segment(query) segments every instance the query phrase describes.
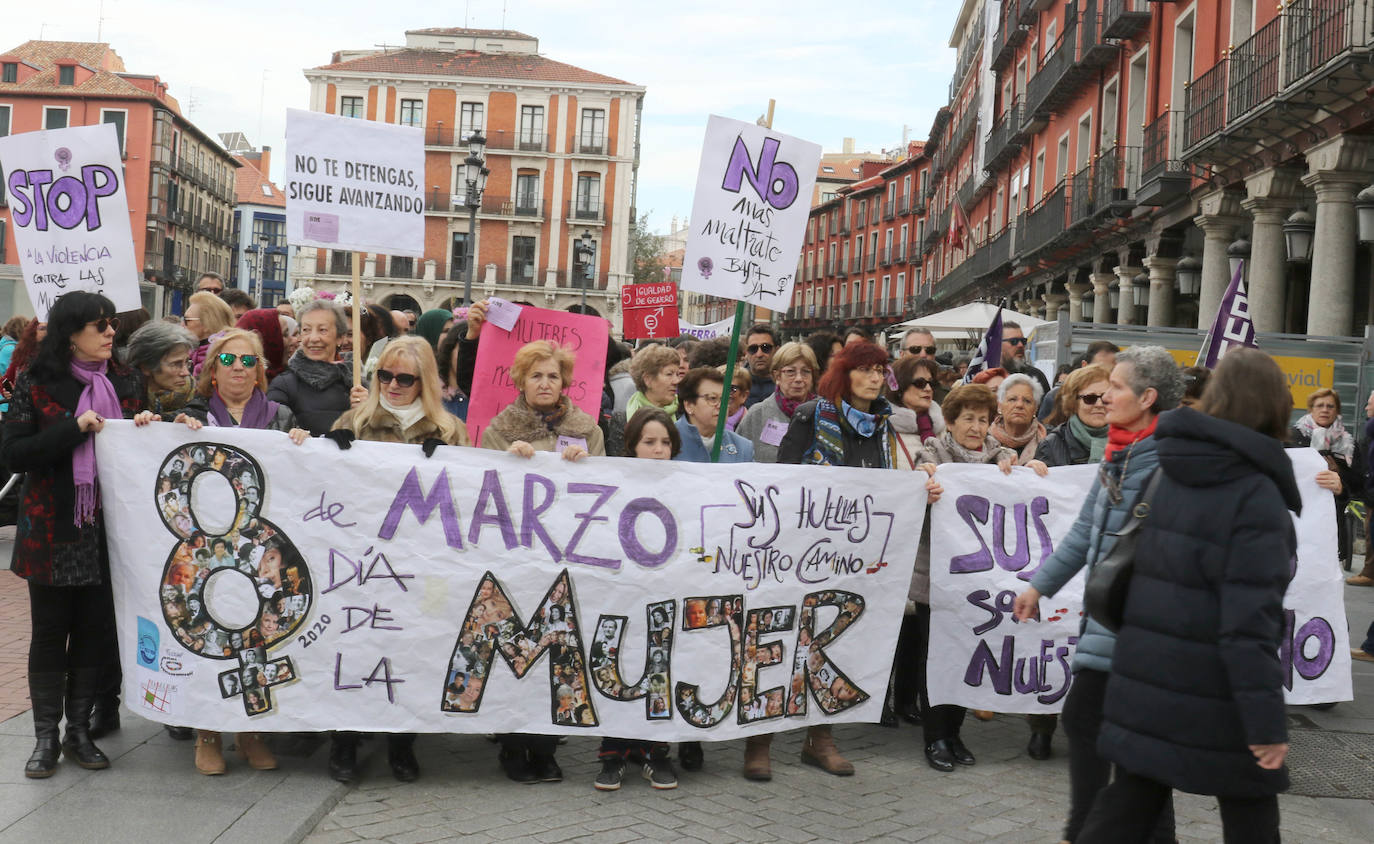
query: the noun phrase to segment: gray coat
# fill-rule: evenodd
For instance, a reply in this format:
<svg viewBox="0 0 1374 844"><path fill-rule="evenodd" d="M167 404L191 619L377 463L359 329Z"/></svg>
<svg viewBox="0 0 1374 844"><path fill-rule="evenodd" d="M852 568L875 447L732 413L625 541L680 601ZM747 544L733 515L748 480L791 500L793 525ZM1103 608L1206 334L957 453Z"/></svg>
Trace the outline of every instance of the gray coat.
<svg viewBox="0 0 1374 844"><path fill-rule="evenodd" d="M751 442L753 446L754 462L777 463L778 446L764 442L760 437L770 419L780 423L784 434L791 418L784 414L777 402L771 397L749 407L743 418L736 427L735 432Z"/></svg>

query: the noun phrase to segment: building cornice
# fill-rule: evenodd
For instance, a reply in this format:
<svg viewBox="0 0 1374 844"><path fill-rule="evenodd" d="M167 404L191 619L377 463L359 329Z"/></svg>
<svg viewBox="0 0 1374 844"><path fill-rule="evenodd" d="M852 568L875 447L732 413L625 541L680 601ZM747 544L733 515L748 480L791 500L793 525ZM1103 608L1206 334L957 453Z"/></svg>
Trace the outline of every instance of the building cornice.
<svg viewBox="0 0 1374 844"><path fill-rule="evenodd" d="M644 95L647 89L643 86L582 83L565 83L552 80L518 80L487 77L463 76L443 76L419 74L392 74L384 76L369 72L348 73L335 70L325 71L306 69L303 74L312 83L360 83L370 86L417 84L430 88L448 88L457 90L466 87L485 87L495 90L521 91L531 89L554 93L579 95L586 92L632 94Z"/></svg>

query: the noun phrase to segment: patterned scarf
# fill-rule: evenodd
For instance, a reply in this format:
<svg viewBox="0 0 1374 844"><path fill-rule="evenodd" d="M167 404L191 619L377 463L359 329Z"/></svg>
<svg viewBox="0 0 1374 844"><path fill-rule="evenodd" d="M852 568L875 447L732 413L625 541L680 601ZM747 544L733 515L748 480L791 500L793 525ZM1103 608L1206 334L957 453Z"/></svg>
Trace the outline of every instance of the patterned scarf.
<svg viewBox="0 0 1374 844"><path fill-rule="evenodd" d="M108 361L81 361L74 358L70 364L70 374L84 386L78 400L75 416L79 417L88 410L93 410L106 419L122 419L122 411L115 388L107 376ZM94 437L88 434L72 454L73 481L76 491L74 525L94 524L96 509L99 503L99 490L96 482L98 474Z"/></svg>
<svg viewBox="0 0 1374 844"><path fill-rule="evenodd" d="M825 398L817 398L814 414L814 437L811 447L803 458L803 463L815 465L845 465L842 424L848 425L855 433L866 439L876 435L883 437L883 446L880 450L883 461L883 468L891 468L897 464L897 452L896 437L889 426L890 407L885 399L879 398L872 403L873 413L863 413L842 400L843 411ZM856 421L868 430L867 434L855 425Z"/></svg>
<svg viewBox="0 0 1374 844"><path fill-rule="evenodd" d="M797 407L814 397L814 394L809 394L804 398L796 400L789 399L784 396L780 388L774 391L774 398L779 408L789 420L795 414Z"/></svg>
<svg viewBox="0 0 1374 844"><path fill-rule="evenodd" d="M1320 452L1329 452L1341 456L1347 465L1352 465L1355 445L1354 439L1344 427L1341 419L1338 415L1330 425L1324 428L1316 424L1311 414L1306 414L1294 426L1309 438L1311 447Z"/></svg>
<svg viewBox="0 0 1374 844"><path fill-rule="evenodd" d="M185 378L181 387L169 390L158 390L150 387L148 394L148 409L157 414L166 416L182 409L194 397L195 379ZM169 417L162 421L172 421Z"/></svg>

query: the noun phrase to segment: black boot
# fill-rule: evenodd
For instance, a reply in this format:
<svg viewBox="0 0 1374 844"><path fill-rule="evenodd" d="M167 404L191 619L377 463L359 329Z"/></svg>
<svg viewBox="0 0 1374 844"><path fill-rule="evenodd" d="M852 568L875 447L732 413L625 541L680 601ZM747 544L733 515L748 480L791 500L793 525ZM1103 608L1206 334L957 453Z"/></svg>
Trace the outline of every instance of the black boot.
<svg viewBox="0 0 1374 844"><path fill-rule="evenodd" d="M331 778L342 783L351 784L357 781L357 749L360 737L356 732L332 732L331 739L331 746L328 767Z"/></svg>
<svg viewBox="0 0 1374 844"><path fill-rule="evenodd" d="M98 739L120 729L120 699L122 679L122 673L116 661L114 665L106 668L102 686L95 698L90 721L90 735L92 739ZM117 654L112 657L117 661Z"/></svg>
<svg viewBox="0 0 1374 844"><path fill-rule="evenodd" d="M29 687L36 739L35 748L25 767L25 776L29 778L48 778L55 772L61 751L60 726L64 706L65 674L61 672L41 672L29 674Z"/></svg>
<svg viewBox="0 0 1374 844"><path fill-rule="evenodd" d="M413 733L406 734L389 734L388 739L388 760L394 776L400 782L413 782L418 778L419 774L418 762L415 756L413 748L417 735Z"/></svg>
<svg viewBox="0 0 1374 844"><path fill-rule="evenodd" d="M67 731L62 743L62 751L67 758L83 768L92 770L107 769L111 765L107 756L94 744L89 733L91 712L97 690L105 672L99 668L78 668L70 671L66 708Z"/></svg>

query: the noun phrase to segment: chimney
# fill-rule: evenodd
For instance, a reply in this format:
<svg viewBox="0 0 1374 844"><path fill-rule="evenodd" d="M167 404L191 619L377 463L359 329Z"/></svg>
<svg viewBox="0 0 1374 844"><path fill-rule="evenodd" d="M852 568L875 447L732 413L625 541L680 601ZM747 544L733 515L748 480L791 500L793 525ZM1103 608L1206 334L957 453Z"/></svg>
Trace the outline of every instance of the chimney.
<svg viewBox="0 0 1374 844"><path fill-rule="evenodd" d="M259 167L264 176L268 176L270 171L271 146L263 145L261 149Z"/></svg>
<svg viewBox="0 0 1374 844"><path fill-rule="evenodd" d="M854 139L851 137L846 137L843 139L842 150L843 154L853 154L854 150Z"/></svg>

